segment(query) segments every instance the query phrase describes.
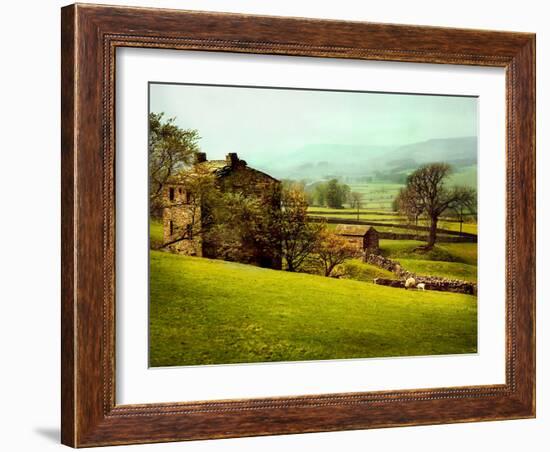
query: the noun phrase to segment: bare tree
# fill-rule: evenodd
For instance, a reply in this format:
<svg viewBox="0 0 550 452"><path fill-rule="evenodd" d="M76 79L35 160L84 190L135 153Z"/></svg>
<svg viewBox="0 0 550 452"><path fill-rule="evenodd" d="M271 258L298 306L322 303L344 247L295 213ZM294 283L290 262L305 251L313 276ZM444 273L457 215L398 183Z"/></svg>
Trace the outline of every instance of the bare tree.
<svg viewBox="0 0 550 452"><path fill-rule="evenodd" d="M451 173L451 166L445 163L432 163L421 167L408 176L406 186L399 192L397 205L402 212L407 215L415 213L417 218L420 214L426 215L430 221L428 238L427 243L423 248L427 250L432 249L436 242L438 220L444 211L463 205L474 204L476 197L476 192L472 188L455 186L451 188L447 187L445 183Z"/></svg>
<svg viewBox="0 0 550 452"><path fill-rule="evenodd" d="M409 223L413 223L418 226L418 221L419 217L422 213L423 209L422 203L418 199L411 190L409 190L406 188L401 188L393 202L393 210L401 213L406 216Z"/></svg>
<svg viewBox="0 0 550 452"><path fill-rule="evenodd" d="M460 235L463 231L464 216L469 215L475 215L477 211L477 198L476 194L474 190L470 188L463 187L462 190L468 190L472 191L472 197L465 196L454 206L450 209L455 215L458 219L460 226Z"/></svg>
<svg viewBox="0 0 550 452"><path fill-rule="evenodd" d="M358 192L352 191L349 196L350 200L350 204L351 208L355 208L357 212L357 220L359 220L360 209L362 208L363 204L363 199L364 195L362 193Z"/></svg>

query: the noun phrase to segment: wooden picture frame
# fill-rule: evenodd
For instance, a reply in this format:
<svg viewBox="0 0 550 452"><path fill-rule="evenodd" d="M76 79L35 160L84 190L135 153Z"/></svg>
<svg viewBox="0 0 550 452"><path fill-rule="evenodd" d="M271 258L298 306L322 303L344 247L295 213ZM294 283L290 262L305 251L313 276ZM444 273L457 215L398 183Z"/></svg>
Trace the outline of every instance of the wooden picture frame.
<svg viewBox="0 0 550 452"><path fill-rule="evenodd" d="M527 418L535 417L535 38L534 34L275 17L75 4L62 8L62 383L62 443L76 447L343 430L412 425ZM506 71L506 383L501 385L461 387L200 402L180 402L140 405L115 405L115 397L115 143L115 50L119 47L138 47L338 58L503 67Z"/></svg>

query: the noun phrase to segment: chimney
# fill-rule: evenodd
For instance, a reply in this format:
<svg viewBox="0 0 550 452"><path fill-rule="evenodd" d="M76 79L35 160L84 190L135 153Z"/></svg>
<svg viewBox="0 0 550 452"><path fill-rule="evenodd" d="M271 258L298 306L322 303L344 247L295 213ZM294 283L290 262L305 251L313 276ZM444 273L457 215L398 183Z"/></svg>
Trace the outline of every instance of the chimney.
<svg viewBox="0 0 550 452"><path fill-rule="evenodd" d="M237 153L228 153L226 156L226 165L231 167L234 168L238 165L239 161L239 159Z"/></svg>
<svg viewBox="0 0 550 452"><path fill-rule="evenodd" d="M205 152L197 152L195 156L195 164L197 164L202 163L207 161L207 156Z"/></svg>

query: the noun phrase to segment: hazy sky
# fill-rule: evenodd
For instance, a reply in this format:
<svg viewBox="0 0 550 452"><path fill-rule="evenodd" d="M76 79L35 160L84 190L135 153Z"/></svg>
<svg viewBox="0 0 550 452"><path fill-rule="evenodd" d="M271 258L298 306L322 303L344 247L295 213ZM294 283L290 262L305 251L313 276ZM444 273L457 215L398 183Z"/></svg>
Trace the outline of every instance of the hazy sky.
<svg viewBox="0 0 550 452"><path fill-rule="evenodd" d="M477 99L464 97L317 91L230 87L150 84L150 108L152 112L164 112L169 117L176 117L176 122L180 127L197 129L202 137L199 143L202 150L208 153L208 159L221 159L229 152L237 152L241 155L258 158L269 158L275 152L290 152L312 144L331 144L385 146L398 146L438 138L477 136Z"/></svg>

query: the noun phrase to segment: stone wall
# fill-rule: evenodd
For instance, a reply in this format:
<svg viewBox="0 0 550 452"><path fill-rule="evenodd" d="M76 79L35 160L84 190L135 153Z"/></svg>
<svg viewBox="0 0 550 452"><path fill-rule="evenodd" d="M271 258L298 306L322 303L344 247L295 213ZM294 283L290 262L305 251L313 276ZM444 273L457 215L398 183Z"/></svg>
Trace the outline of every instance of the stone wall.
<svg viewBox="0 0 550 452"><path fill-rule="evenodd" d="M197 218L200 218L200 208L181 204L163 208L163 246L172 252L190 255L202 256L202 246L199 232L200 224L196 224ZM195 228L191 228L191 224L195 224ZM198 217L193 221L193 216ZM172 221L172 228L169 226ZM173 229L171 234L170 229Z"/></svg>
<svg viewBox="0 0 550 452"><path fill-rule="evenodd" d="M411 233L378 232L380 239L397 240L407 240L426 241L428 236ZM442 243L476 243L478 239L470 236L453 236L437 235L437 242Z"/></svg>
<svg viewBox="0 0 550 452"><path fill-rule="evenodd" d="M401 276L402 270L403 270L399 262L392 260L381 255L375 254L365 254L363 257L363 261L366 263L371 264L383 269L390 271L394 273L398 276Z"/></svg>
<svg viewBox="0 0 550 452"><path fill-rule="evenodd" d="M460 293L471 295L477 295L477 285L474 283L458 280L450 280L442 278L420 276L416 279L417 283L424 283L426 290L442 291ZM405 280L394 280L382 278L375 278L374 281L375 284L383 285L392 287L405 288Z"/></svg>
<svg viewBox="0 0 550 452"><path fill-rule="evenodd" d="M398 229L411 232L396 233L390 232L379 232L381 239L408 240L413 240L426 241L427 237L428 227L412 225L401 223L386 223L367 220L358 220L346 218L329 217L318 215L312 215L311 212L309 218L313 221L325 221L330 224L340 224L361 225L374 226ZM464 242L477 243L478 235L446 229L437 228L437 241L450 243L459 242Z"/></svg>
<svg viewBox="0 0 550 452"><path fill-rule="evenodd" d="M373 283L387 286L404 288L406 279L413 277L417 283L424 283L426 290L444 291L449 292L462 293L472 295L477 295L477 284L472 282L452 279L434 276L418 275L403 268L399 262L379 255L372 254L364 256L363 261L383 269L390 271L400 278L399 280L393 280L382 278L375 278Z"/></svg>

